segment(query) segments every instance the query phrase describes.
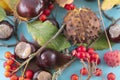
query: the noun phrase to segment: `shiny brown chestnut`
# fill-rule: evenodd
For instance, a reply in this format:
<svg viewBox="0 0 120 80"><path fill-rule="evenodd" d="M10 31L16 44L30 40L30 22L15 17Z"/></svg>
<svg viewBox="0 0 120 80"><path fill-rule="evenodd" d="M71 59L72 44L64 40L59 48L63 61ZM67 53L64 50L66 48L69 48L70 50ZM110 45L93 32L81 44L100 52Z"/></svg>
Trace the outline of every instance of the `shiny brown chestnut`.
<svg viewBox="0 0 120 80"><path fill-rule="evenodd" d="M37 71L34 75L32 80L52 80L52 76L51 73L50 73L46 71Z"/></svg>
<svg viewBox="0 0 120 80"><path fill-rule="evenodd" d="M108 34L111 41L116 42L120 42L120 24L113 24L115 25L111 25L108 30Z"/></svg>
<svg viewBox="0 0 120 80"><path fill-rule="evenodd" d="M16 57L20 58L18 59L23 59L23 60L28 58L32 53L33 52L37 51L34 49L36 49L34 45L30 43L21 41L21 42L18 43L15 48L15 52L14 50Z"/></svg>
<svg viewBox="0 0 120 80"><path fill-rule="evenodd" d="M42 14L42 12L44 8L44 0L20 0L17 5L16 7L17 13L20 17L26 18L30 19L35 17L38 16L41 12Z"/></svg>
<svg viewBox="0 0 120 80"><path fill-rule="evenodd" d="M40 55L37 55L37 61L36 61L39 66L43 68L52 68L56 66L60 66L64 64L70 60L71 58L71 56L66 55L50 49L46 49L44 50L43 51Z"/></svg>
<svg viewBox="0 0 120 80"><path fill-rule="evenodd" d="M0 38L1 40L5 40L9 39L12 35L14 31L14 28L12 24L11 24L7 21L4 20L0 22Z"/></svg>

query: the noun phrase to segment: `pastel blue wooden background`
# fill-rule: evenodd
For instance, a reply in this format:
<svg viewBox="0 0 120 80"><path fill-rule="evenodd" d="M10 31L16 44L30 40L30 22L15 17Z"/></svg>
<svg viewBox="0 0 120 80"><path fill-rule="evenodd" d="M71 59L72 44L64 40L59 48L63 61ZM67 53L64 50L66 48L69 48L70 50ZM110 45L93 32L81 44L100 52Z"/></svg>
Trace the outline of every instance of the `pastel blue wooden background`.
<svg viewBox="0 0 120 80"><path fill-rule="evenodd" d="M106 75L110 72L112 72L116 74L117 78L116 80L120 80L120 66L119 66L115 68L108 67L104 62L103 60L103 56L105 52L109 51L109 49L106 50L98 51L97 51L99 54L101 58L102 62L99 66L103 71L103 76L105 80L106 80ZM81 68L82 67L80 62L79 61L75 61L71 66L64 71L58 79L59 80L70 80L70 78L71 74L75 73L79 75L80 75L79 71ZM74 4L78 7L86 7L90 8L98 14L97 1L97 0L93 2L87 2L84 0L75 0ZM62 23L64 15L65 15L66 11L66 10L57 6L56 7L54 11L54 14L56 14L56 17L60 24ZM26 28L26 25L23 21L23 23L19 25L19 29L18 34L22 34L21 33L25 35L25 36L29 41L33 41L31 36L28 32ZM112 10L107 11L107 14L111 15L109 16L114 16L115 20L116 19L120 17L120 9L113 8ZM10 48L0 47L0 58L4 58L4 54L7 50L8 51L14 52L14 47ZM4 76L4 71L5 71L3 67L3 61L0 61L0 80L10 80L6 78ZM0 39L0 43L4 43L2 42L9 44L15 43L15 39L13 36L10 40L6 41L1 41ZM104 20L106 27L110 25L112 23L109 20L105 19ZM120 44L117 44L112 47L114 51L115 50L117 49L120 50ZM102 78L101 77L97 77L93 76L90 80L102 80ZM83 80L87 79L86 78L86 77L87 76L83 77Z"/></svg>

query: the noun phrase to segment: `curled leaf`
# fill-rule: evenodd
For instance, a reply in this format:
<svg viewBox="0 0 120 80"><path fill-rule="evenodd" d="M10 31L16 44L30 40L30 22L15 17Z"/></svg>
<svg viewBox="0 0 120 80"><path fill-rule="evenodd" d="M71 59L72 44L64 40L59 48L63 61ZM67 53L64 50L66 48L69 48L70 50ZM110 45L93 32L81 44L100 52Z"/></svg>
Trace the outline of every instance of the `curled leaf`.
<svg viewBox="0 0 120 80"><path fill-rule="evenodd" d="M110 9L115 5L119 5L120 4L120 0L104 0L101 7L103 11L104 10L108 10Z"/></svg>
<svg viewBox="0 0 120 80"><path fill-rule="evenodd" d="M28 29L31 34L32 34L33 38L37 41L40 46L43 46L49 39L55 35L58 30L59 29L50 22L48 21L43 22L43 23L39 21L35 21L33 22L28 24ZM53 50L60 51L66 49L64 48L69 48L71 45L70 44L62 34L60 34L57 38L52 41L47 47L48 48L55 49Z"/></svg>

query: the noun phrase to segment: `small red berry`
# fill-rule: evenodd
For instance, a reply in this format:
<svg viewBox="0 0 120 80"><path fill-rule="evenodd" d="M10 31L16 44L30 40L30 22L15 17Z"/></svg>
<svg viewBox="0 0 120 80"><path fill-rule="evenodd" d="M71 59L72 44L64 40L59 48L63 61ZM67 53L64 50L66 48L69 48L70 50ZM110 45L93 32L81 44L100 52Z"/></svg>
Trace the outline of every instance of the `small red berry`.
<svg viewBox="0 0 120 80"><path fill-rule="evenodd" d="M49 16L51 12L49 9L45 9L43 13L44 14L47 16Z"/></svg>
<svg viewBox="0 0 120 80"><path fill-rule="evenodd" d="M90 54L87 52L85 52L85 56L87 60L88 59L90 58Z"/></svg>
<svg viewBox="0 0 120 80"><path fill-rule="evenodd" d="M107 80L115 80L116 79L116 75L115 74L111 72L111 74L110 72L107 76Z"/></svg>
<svg viewBox="0 0 120 80"><path fill-rule="evenodd" d="M97 53L93 53L91 56L91 58L95 61L99 59L99 55Z"/></svg>
<svg viewBox="0 0 120 80"><path fill-rule="evenodd" d="M5 58L10 59L12 56L11 52L7 51L9 52L5 52L5 56L4 54Z"/></svg>
<svg viewBox="0 0 120 80"><path fill-rule="evenodd" d="M70 9L69 4L67 4L63 7L67 10L70 10L71 8Z"/></svg>
<svg viewBox="0 0 120 80"><path fill-rule="evenodd" d="M94 48L88 48L87 52L90 53L90 54L95 52Z"/></svg>
<svg viewBox="0 0 120 80"><path fill-rule="evenodd" d="M16 70L17 69L17 65L16 67L15 65L11 67L11 70Z"/></svg>
<svg viewBox="0 0 120 80"><path fill-rule="evenodd" d="M94 74L96 76L101 76L102 74L102 70L98 68L97 68Z"/></svg>
<svg viewBox="0 0 120 80"><path fill-rule="evenodd" d="M20 76L18 80L24 80L24 77Z"/></svg>
<svg viewBox="0 0 120 80"><path fill-rule="evenodd" d="M26 77L32 79L34 74L32 70L27 70L25 74Z"/></svg>
<svg viewBox="0 0 120 80"><path fill-rule="evenodd" d="M71 76L71 80L78 80L79 78L77 74L72 74Z"/></svg>
<svg viewBox="0 0 120 80"><path fill-rule="evenodd" d="M75 9L75 5L73 4L68 5L70 6L71 10Z"/></svg>
<svg viewBox="0 0 120 80"><path fill-rule="evenodd" d="M84 52L78 52L76 55L77 58L80 59L85 59L85 57L86 57Z"/></svg>
<svg viewBox="0 0 120 80"><path fill-rule="evenodd" d="M7 65L5 67L6 72L7 71L11 71L11 66Z"/></svg>
<svg viewBox="0 0 120 80"><path fill-rule="evenodd" d="M26 78L23 80L30 80L32 79Z"/></svg>
<svg viewBox="0 0 120 80"><path fill-rule="evenodd" d="M51 10L54 8L54 4L51 4L47 7Z"/></svg>
<svg viewBox="0 0 120 80"><path fill-rule="evenodd" d="M10 80L18 80L18 76L14 75L13 74L10 78Z"/></svg>
<svg viewBox="0 0 120 80"><path fill-rule="evenodd" d="M80 46L76 49L77 51L78 52L86 52L86 47L82 46Z"/></svg>
<svg viewBox="0 0 120 80"><path fill-rule="evenodd" d="M40 15L39 20L44 21L48 18L47 17L45 14L41 14L43 15Z"/></svg>
<svg viewBox="0 0 120 80"><path fill-rule="evenodd" d="M11 76L11 72L7 71L5 71L4 75L6 76L4 77L8 77L7 78Z"/></svg>
<svg viewBox="0 0 120 80"><path fill-rule="evenodd" d="M67 10L71 10L75 9L75 5L73 4L67 4L63 7Z"/></svg>
<svg viewBox="0 0 120 80"><path fill-rule="evenodd" d="M80 71L80 74L83 75L87 75L88 73L87 69L86 68L82 68Z"/></svg>
<svg viewBox="0 0 120 80"><path fill-rule="evenodd" d="M11 59L9 59L6 61L8 65L10 65L14 64L14 61Z"/></svg>

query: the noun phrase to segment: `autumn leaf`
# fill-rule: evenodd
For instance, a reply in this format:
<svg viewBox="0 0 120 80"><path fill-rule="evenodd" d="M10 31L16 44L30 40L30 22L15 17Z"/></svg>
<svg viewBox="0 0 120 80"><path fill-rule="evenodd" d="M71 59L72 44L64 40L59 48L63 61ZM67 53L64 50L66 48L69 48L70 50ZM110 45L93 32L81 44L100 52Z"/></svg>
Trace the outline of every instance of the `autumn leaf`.
<svg viewBox="0 0 120 80"><path fill-rule="evenodd" d="M11 10L9 6L8 6L4 0L0 0L0 7L1 7L7 11L7 12L11 12Z"/></svg>
<svg viewBox="0 0 120 80"><path fill-rule="evenodd" d="M103 11L104 10L108 10L110 9L115 5L119 5L120 4L120 0L104 0L101 7Z"/></svg>
<svg viewBox="0 0 120 80"><path fill-rule="evenodd" d="M17 1L20 1L18 0L11 0L13 1L9 0L0 0L0 6L4 8L5 10L9 12L13 12L15 8Z"/></svg>
<svg viewBox="0 0 120 80"><path fill-rule="evenodd" d="M92 47L96 50L101 50L109 48L109 47L105 34L102 34L96 42L93 42L93 45L89 46ZM111 45L114 45L116 43L112 42L111 41Z"/></svg>
<svg viewBox="0 0 120 80"><path fill-rule="evenodd" d="M0 21L2 21L5 17L6 19L6 14L5 10L1 7L0 8Z"/></svg>
<svg viewBox="0 0 120 80"><path fill-rule="evenodd" d="M67 4L69 4L73 2L75 0L55 0L58 5L59 3L59 6L63 7Z"/></svg>
<svg viewBox="0 0 120 80"><path fill-rule="evenodd" d="M43 46L49 39L55 35L58 30L59 29L50 22L48 21L43 22L43 23L39 21L35 21L33 22L28 24L28 27L27 27L29 31L32 35L35 41L36 40L39 44L39 45ZM53 40L47 47L48 48L49 48L53 49L57 51L61 51L65 49L65 48L69 48L71 45L70 44L62 34L61 34Z"/></svg>

